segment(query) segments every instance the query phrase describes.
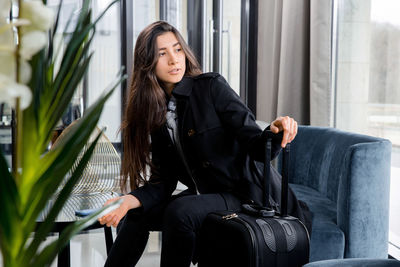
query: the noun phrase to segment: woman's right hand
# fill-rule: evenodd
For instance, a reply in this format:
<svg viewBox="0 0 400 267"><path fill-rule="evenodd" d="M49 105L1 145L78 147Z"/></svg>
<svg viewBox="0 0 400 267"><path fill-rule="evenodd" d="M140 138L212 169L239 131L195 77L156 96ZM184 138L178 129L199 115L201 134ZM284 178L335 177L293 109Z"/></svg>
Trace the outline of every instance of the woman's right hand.
<svg viewBox="0 0 400 267"><path fill-rule="evenodd" d="M110 199L103 205L107 205L117 200L122 199L124 199L123 200L120 206L98 219L98 220L102 225L106 224L109 228L111 226L115 227L119 224L120 220L124 217L129 210L132 209L140 207L141 205L140 201L134 196L129 194L123 196L115 198Z"/></svg>

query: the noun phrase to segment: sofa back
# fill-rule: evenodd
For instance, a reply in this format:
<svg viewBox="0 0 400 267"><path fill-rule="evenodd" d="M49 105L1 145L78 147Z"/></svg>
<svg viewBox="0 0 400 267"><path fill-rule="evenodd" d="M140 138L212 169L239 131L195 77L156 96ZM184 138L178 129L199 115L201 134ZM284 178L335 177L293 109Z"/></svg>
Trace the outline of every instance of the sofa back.
<svg viewBox="0 0 400 267"><path fill-rule="evenodd" d="M346 132L333 128L306 126L299 126L297 135L291 146L290 177L290 182L307 186L313 188L333 201L337 204L339 183L343 175L347 175L347 172L342 170L349 167L345 163L346 155L352 151L352 146L362 143L374 143L381 142L388 143L381 148L386 150L390 142L384 139L358 134ZM371 149L371 153L375 153L375 149Z"/></svg>

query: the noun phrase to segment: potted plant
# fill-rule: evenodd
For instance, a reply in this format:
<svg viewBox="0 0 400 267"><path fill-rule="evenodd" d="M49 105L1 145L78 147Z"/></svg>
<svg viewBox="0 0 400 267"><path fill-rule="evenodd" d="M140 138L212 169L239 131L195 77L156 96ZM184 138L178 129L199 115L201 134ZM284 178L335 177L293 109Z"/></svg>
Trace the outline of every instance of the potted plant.
<svg viewBox="0 0 400 267"><path fill-rule="evenodd" d="M56 15L41 1L18 1L18 18L5 19L10 13L12 0L0 0L0 103L6 103L14 109L16 118L13 167L8 166L3 154L0 154L0 245L4 266L9 267L20 266L49 266L59 252L72 236L91 224L100 216L119 203L103 208L94 214L71 225L54 241L46 246L42 244L54 225L54 220L68 198L92 154L98 138L88 146L81 157L77 157L87 142L100 117L103 106L114 90L125 77L118 76L108 91L86 110L83 116L71 129L68 135L49 151L48 147L54 128L67 108L78 85L86 73L92 56L89 52L89 47L93 39L96 23L113 3L97 18L91 23L90 1L83 1L83 5L71 37L66 43L63 53L55 46L54 37L57 30L61 4ZM36 220L77 159L77 166L55 200L44 221L38 228ZM57 67L54 59L61 55L61 63Z"/></svg>

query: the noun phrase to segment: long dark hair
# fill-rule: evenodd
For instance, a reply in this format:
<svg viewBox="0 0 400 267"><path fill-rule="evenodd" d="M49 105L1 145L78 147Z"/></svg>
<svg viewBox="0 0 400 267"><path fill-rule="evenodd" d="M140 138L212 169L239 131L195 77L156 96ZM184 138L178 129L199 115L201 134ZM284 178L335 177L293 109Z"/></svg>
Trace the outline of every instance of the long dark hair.
<svg viewBox="0 0 400 267"><path fill-rule="evenodd" d="M121 127L123 135L123 146L124 150L121 171L122 178L121 187L122 191L126 192L128 181L132 191L137 188L142 184L148 181L147 166L154 170L150 158L150 135L152 131L160 127L165 123L166 109L166 95L161 83L156 77L155 70L158 59L158 49L156 40L158 36L168 32L174 33L182 48L186 57L186 68L184 76L195 76L201 74L201 68L192 51L176 28L163 21L157 21L147 26L139 35L136 42L134 53L134 59L132 81L123 119Z"/></svg>

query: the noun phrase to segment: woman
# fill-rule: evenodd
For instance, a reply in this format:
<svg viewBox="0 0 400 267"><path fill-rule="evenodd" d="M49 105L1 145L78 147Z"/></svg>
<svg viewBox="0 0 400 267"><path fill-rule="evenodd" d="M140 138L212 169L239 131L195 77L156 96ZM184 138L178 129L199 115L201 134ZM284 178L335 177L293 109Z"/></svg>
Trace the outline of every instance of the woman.
<svg viewBox="0 0 400 267"><path fill-rule="evenodd" d="M254 116L219 74L213 73L201 74L200 67L190 49L177 30L166 22L159 21L147 26L140 34L137 40L134 55L133 77L122 126L123 132L124 155L122 163L123 188L127 188L128 182L132 192L121 197L123 201L120 207L99 219L100 223L116 227L118 224L118 235L105 266L134 266L142 254L146 244L150 230L162 230L161 266L189 266L194 256L197 234L203 220L209 212L220 210L239 210L243 201L258 201L243 185L250 184L245 164L249 155L254 159L262 161L264 139L260 128L256 125ZM280 117L271 123L270 128L275 134L283 130L283 139L281 144L274 144L273 149L275 155L297 135L297 123L291 117ZM177 195L172 196L178 180L187 186L187 190Z"/></svg>

